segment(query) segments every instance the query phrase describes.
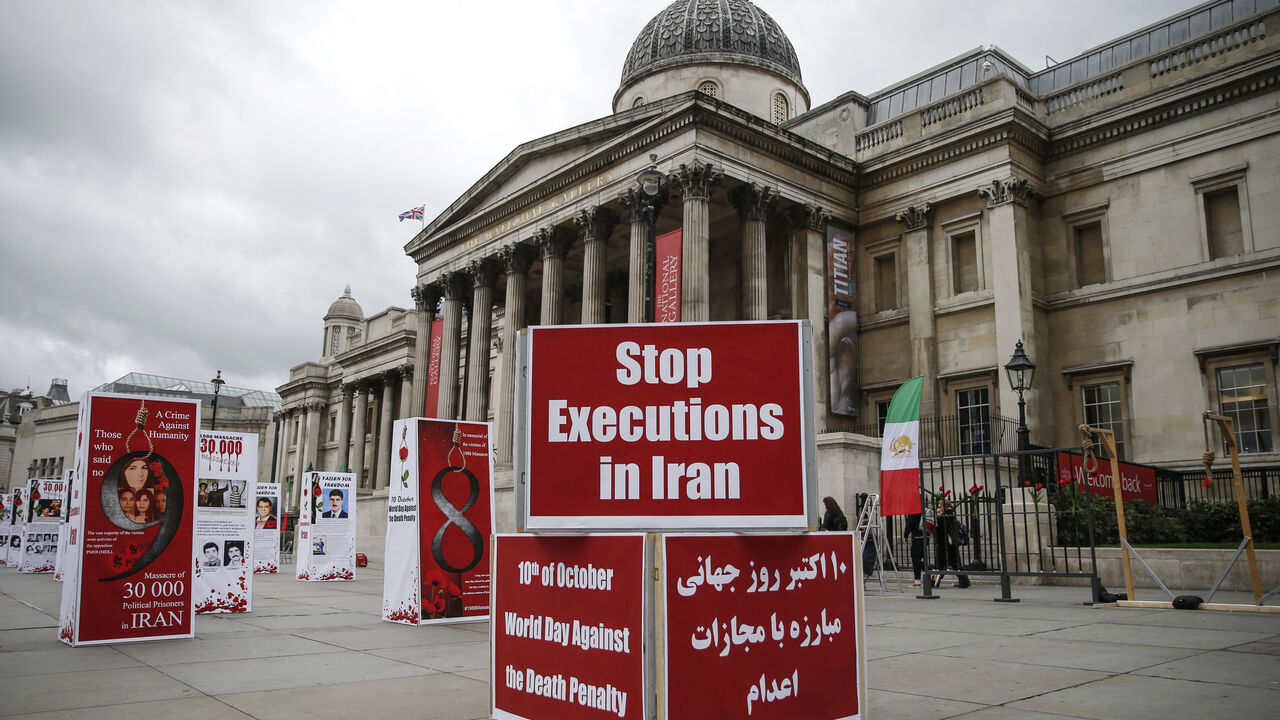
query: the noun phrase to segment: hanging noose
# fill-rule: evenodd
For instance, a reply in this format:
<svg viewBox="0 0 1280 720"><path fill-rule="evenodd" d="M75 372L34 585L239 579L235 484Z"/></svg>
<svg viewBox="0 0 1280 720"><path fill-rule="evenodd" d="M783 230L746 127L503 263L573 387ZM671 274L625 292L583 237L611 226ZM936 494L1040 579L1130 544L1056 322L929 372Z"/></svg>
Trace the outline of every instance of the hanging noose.
<svg viewBox="0 0 1280 720"><path fill-rule="evenodd" d="M134 435L141 430L147 442L148 448L147 454L143 459L149 459L154 450L151 438L145 429L145 425L149 412L145 407L145 400L142 400L135 417L135 427L126 439L126 455L130 452L130 444Z"/></svg>

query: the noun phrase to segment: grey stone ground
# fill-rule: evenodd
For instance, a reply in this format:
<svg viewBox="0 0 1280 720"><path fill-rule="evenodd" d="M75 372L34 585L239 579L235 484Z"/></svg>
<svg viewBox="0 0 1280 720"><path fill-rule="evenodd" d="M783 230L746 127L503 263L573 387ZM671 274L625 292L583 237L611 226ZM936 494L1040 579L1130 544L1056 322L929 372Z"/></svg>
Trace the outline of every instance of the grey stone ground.
<svg viewBox="0 0 1280 720"><path fill-rule="evenodd" d="M252 614L198 616L195 639L76 648L66 647L55 638L61 586L48 575L24 575L0 567L0 718L244 719L285 720L300 718L467 720L488 717L488 625L484 623L414 628L384 623L379 619L382 573L361 568L357 582L305 583L286 575L257 576ZM1085 587L1013 586L1019 604L993 603L997 588L979 583L966 590L943 588L941 599L925 601L908 592L867 596L868 718L984 718L1189 718L1271 718L1280 702L1280 614L1085 607ZM1247 602L1241 593L1219 593L1214 602ZM1139 591L1138 599L1161 599L1152 591Z"/></svg>

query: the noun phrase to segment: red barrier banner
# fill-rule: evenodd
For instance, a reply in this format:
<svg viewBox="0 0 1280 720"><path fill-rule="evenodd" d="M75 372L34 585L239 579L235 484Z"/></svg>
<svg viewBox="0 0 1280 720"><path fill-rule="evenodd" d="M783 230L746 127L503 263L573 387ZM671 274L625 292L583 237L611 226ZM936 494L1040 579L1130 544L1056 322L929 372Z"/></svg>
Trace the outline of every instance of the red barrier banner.
<svg viewBox="0 0 1280 720"><path fill-rule="evenodd" d="M430 326L430 343L424 414L427 417L438 417L438 403L440 379L440 369L444 323L444 319L435 319Z"/></svg>
<svg viewBox="0 0 1280 720"><path fill-rule="evenodd" d="M516 471L526 490L526 528L636 528L807 527L811 513L806 459L814 441L805 404L802 324L798 321L534 327L528 331L524 453L518 453Z"/></svg>
<svg viewBox="0 0 1280 720"><path fill-rule="evenodd" d="M1060 484L1071 484L1073 478L1077 488L1083 491L1087 489L1093 495L1114 499L1111 465L1110 460L1098 458L1097 463L1097 472L1091 476L1084 469L1082 456L1074 453L1057 452L1057 462ZM1122 498L1126 502L1140 502L1151 505L1158 504L1155 469L1119 462Z"/></svg>
<svg viewBox="0 0 1280 720"><path fill-rule="evenodd" d="M81 420L77 432L77 449L73 496L59 638L73 645L185 637L193 637L193 540L198 452L199 402L148 397L90 393L81 402ZM161 492L167 498L162 508L154 499Z"/></svg>
<svg viewBox="0 0 1280 720"><path fill-rule="evenodd" d="M647 613L644 602L646 574L644 535L596 535L580 536L499 535L495 537L491 675L493 717L503 720L596 720L600 718L641 719L649 716L643 652Z"/></svg>
<svg viewBox="0 0 1280 720"><path fill-rule="evenodd" d="M854 534L836 532L782 535L702 534L666 535L662 541L662 632L664 653L661 675L666 719L671 720L733 717L757 720L830 720L862 717L866 687L861 575Z"/></svg>
<svg viewBox="0 0 1280 720"><path fill-rule="evenodd" d="M676 230L657 237L655 245L656 256L655 285L655 321L659 323L672 323L681 321L682 230Z"/></svg>

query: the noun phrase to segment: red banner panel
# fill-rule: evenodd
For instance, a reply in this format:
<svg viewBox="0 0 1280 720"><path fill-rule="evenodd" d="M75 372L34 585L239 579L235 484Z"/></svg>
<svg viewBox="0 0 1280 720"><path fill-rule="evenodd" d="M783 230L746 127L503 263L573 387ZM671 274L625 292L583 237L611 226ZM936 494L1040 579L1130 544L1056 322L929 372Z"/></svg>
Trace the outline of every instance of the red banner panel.
<svg viewBox="0 0 1280 720"><path fill-rule="evenodd" d="M861 584L853 533L816 533L778 535L702 534L666 535L662 543L663 670L665 717L670 720L730 717L758 720L831 720L861 717L865 694L865 663L862 636Z"/></svg>
<svg viewBox="0 0 1280 720"><path fill-rule="evenodd" d="M526 484L526 528L633 528L808 527L806 449L812 438L803 399L802 325L797 321L763 322L530 327L525 410L527 457L518 458L517 474Z"/></svg>
<svg viewBox="0 0 1280 720"><path fill-rule="evenodd" d="M73 517L69 551L72 565L64 586L60 638L72 644L129 641L193 636L193 531L196 502L197 442L200 409L199 402L91 393L84 399L78 440L77 467L84 477L75 479L75 489L84 493L72 507L84 509L79 518ZM161 504L154 499L161 494L166 500Z"/></svg>
<svg viewBox="0 0 1280 720"><path fill-rule="evenodd" d="M1060 484L1070 484L1073 479L1078 489L1082 491L1087 490L1094 495L1114 499L1111 464L1109 460L1098 458L1097 463L1097 472L1091 476L1084 469L1082 456L1074 453L1057 452L1057 461ZM1158 504L1155 469L1119 462L1122 497L1125 502L1140 502L1151 505Z"/></svg>
<svg viewBox="0 0 1280 720"><path fill-rule="evenodd" d="M499 535L495 537L491 680L494 717L503 720L596 720L600 718L639 719L648 717L643 651L646 622L644 535L568 536Z"/></svg>
<svg viewBox="0 0 1280 720"><path fill-rule="evenodd" d="M422 611L424 619L483 617L489 614L490 576L488 551L493 522L489 424L475 422L421 421L416 423L418 432L419 532L420 567L422 571Z"/></svg>
<svg viewBox="0 0 1280 720"><path fill-rule="evenodd" d="M655 321L659 323L673 323L681 321L682 230L676 230L657 237L655 245L656 260L655 283Z"/></svg>
<svg viewBox="0 0 1280 720"><path fill-rule="evenodd" d="M440 377L440 368L444 323L444 319L435 319L430 326L430 342L424 416L431 418L438 417L438 404Z"/></svg>

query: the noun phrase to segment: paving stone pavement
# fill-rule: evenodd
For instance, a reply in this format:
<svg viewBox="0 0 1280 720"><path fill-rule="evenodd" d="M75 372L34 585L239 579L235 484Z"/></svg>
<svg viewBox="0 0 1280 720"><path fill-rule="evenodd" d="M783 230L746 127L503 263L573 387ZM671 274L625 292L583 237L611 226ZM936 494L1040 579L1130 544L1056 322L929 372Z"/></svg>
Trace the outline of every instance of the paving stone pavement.
<svg viewBox="0 0 1280 720"><path fill-rule="evenodd" d="M70 648L55 640L61 586L48 575L25 575L0 567L0 719L209 719L312 720L325 718L467 720L489 717L489 624L484 622L413 628L381 622L381 570L360 568L355 582L305 583L288 574L256 576L252 614L197 616L195 639ZM1014 585L1018 603L994 603L998 588L977 582L966 590L942 588L939 599L922 601L906 588L866 596L866 646L869 692L863 717L875 719L1156 718L1271 718L1280 700L1280 614L1087 607L1087 588ZM1244 593L1218 593L1214 602L1248 603ZM1139 599L1160 600L1155 591L1139 591Z"/></svg>

